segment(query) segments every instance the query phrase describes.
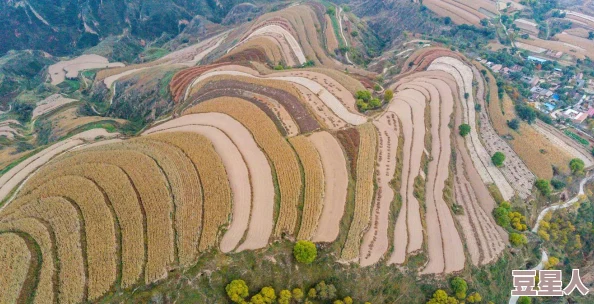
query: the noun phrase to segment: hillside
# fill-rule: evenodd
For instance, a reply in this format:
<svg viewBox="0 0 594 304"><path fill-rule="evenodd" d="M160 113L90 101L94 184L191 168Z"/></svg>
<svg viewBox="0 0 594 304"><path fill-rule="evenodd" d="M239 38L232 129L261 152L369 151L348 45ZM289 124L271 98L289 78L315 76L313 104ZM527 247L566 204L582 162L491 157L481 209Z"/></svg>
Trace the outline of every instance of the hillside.
<svg viewBox="0 0 594 304"><path fill-rule="evenodd" d="M0 60L0 222L1 303L361 303L436 303L441 296L451 303L507 303L512 285L512 269L532 269L545 254L561 259L548 268L592 267L578 261L594 243L589 235L591 188L583 189L594 163L591 144L574 124L549 120L524 98L522 75L503 72L503 65L512 62L517 73L566 73L550 67L535 68L512 50L488 50L509 34L483 17L496 22L491 1L445 1L352 1L339 5L325 1L240 3L236 1L92 1L80 6L67 1L47 3L30 0L5 2L0 17L8 11L15 16L0 33L24 32L8 42L7 52ZM582 203L584 207L564 213L547 213L545 208L567 200ZM575 294L570 301L586 303L593 298ZM452 7L463 8L465 15L451 18ZM503 60L499 69L490 61Z"/></svg>

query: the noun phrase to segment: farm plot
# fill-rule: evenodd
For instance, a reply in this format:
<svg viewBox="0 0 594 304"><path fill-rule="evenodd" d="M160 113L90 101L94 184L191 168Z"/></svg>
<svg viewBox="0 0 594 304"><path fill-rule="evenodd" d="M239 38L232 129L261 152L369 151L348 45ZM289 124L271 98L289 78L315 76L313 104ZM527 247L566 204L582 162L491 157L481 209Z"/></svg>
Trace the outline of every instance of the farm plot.
<svg viewBox="0 0 594 304"><path fill-rule="evenodd" d="M161 63L175 64L179 64L184 65L190 67L195 65L199 63L204 58L222 44L222 42L228 37L228 32L224 32L222 33L206 39L198 43L173 52L169 54L158 60Z"/></svg>
<svg viewBox="0 0 594 304"><path fill-rule="evenodd" d="M186 95L185 100L189 97L192 87L203 81L207 78L219 75L226 75L239 76L264 79L278 80L301 85L307 88L316 95L340 118L348 123L355 125L359 125L367 121L364 116L351 112L337 97L332 94L321 85L314 81L304 77L291 76L279 77L272 76L263 78L249 74L244 72L228 70L229 71L211 71L202 75L194 80L188 87L186 91Z"/></svg>
<svg viewBox="0 0 594 304"><path fill-rule="evenodd" d="M581 46L572 44L565 42L550 40L543 40L538 38L522 39L521 38L517 40L521 43L535 47L550 50L556 52L561 52L575 57L579 59L584 59L588 55L586 49L582 48Z"/></svg>
<svg viewBox="0 0 594 304"><path fill-rule="evenodd" d="M281 204L274 234L279 238L283 232L291 234L295 231L298 217L298 207L302 186L302 180L297 156L289 144L280 134L271 120L258 108L242 99L236 98L227 98L223 97L206 101L185 111L184 114L205 113L211 112L227 114L241 123L249 130L257 143L271 160L279 186ZM310 195L306 191L305 195L307 208L307 199ZM306 146L301 152L309 151Z"/></svg>
<svg viewBox="0 0 594 304"><path fill-rule="evenodd" d="M27 177L51 159L60 154L75 147L82 145L86 141L93 140L99 136L108 137L118 136L118 133L111 134L102 129L98 130L94 129L76 135L68 139L57 143L32 156L21 162L0 177L0 201L6 199L13 189L23 182Z"/></svg>
<svg viewBox="0 0 594 304"><path fill-rule="evenodd" d="M449 2L441 0L429 0L423 2L430 10L443 17L450 17L453 22L457 24L468 24L479 25L481 18L470 12L469 11L456 6Z"/></svg>
<svg viewBox="0 0 594 304"><path fill-rule="evenodd" d="M326 25L324 32L327 50L331 53L333 52L339 48L339 43L334 31L331 18L327 15L325 15Z"/></svg>
<svg viewBox="0 0 594 304"><path fill-rule="evenodd" d="M53 249L54 243L49 231L40 221L32 218L24 218L11 221L0 221L0 230L3 234L8 233L25 234L35 241L36 245L39 249L38 254L32 261L36 260L40 263L38 276L34 278L28 283L32 284L37 283L35 290L31 290L30 294L31 302L37 304L51 302L55 302L56 298L54 292L54 286L57 273L55 262L55 253ZM0 281L12 276L17 275L17 273L4 273ZM8 297L14 297L14 295L7 294ZM10 286L10 284L4 285L1 286Z"/></svg>
<svg viewBox="0 0 594 304"><path fill-rule="evenodd" d="M490 121L487 111L487 106L484 99L485 93L485 85L478 69L473 66L472 68L475 81L478 83L477 95L477 102L480 106L480 119L481 123L479 131L486 149L491 156L496 152L503 152L506 156L506 160L504 164L500 169L511 185L522 199L526 199L531 193L536 177L527 167L516 153L495 131Z"/></svg>
<svg viewBox="0 0 594 304"><path fill-rule="evenodd" d="M121 250L122 273L121 278L122 286L128 287L137 282L146 264L144 238L146 232L144 228L145 223L143 211L136 195L135 188L125 171L113 165L94 163L81 163L75 158L65 158L52 163L45 167L24 186L17 199L22 198L26 199L28 194L41 184L61 176L81 176L94 182L108 198L116 215L121 242L119 246ZM55 199L51 203L57 205L62 204L59 200ZM63 212L68 211L65 207Z"/></svg>
<svg viewBox="0 0 594 304"><path fill-rule="evenodd" d="M292 66L298 64L302 65L307 61L299 43L291 33L281 26L274 24L270 24L260 27L252 32L244 39L226 52L228 53L236 47L239 46L254 37L265 36L273 37L282 49L285 56L284 57L288 62L286 63ZM293 61L293 56L298 60Z"/></svg>
<svg viewBox="0 0 594 304"><path fill-rule="evenodd" d="M313 236L318 226L320 217L323 207L324 187L325 179L319 154L316 149L306 136L302 136L294 137L289 140L299 157L303 169L304 179L303 210L299 231L297 235L297 239L310 240Z"/></svg>
<svg viewBox="0 0 594 304"><path fill-rule="evenodd" d="M245 61L255 61L275 65L278 63L283 63L283 53L279 46L274 38L267 36L253 37L248 41L237 47L216 61L216 63L221 63L225 62L227 63Z"/></svg>
<svg viewBox="0 0 594 304"><path fill-rule="evenodd" d="M82 55L73 59L65 61L61 61L48 67L48 73L50 74L52 86L62 83L66 78L76 78L81 70L82 71L92 69L118 67L124 67L124 64L119 62L111 63L105 58L98 55L91 54L87 55Z"/></svg>
<svg viewBox="0 0 594 304"><path fill-rule="evenodd" d="M240 81L231 77L226 77L222 76L219 81L219 77L215 77L201 88L193 97L192 104L199 104L205 101L220 97L239 98L252 103L265 113L274 123L283 136L294 136L299 134L300 129L298 125L284 105L289 103L291 100L297 102L296 98L281 90L276 90L253 86L248 83ZM278 96L286 96L290 98L281 98Z"/></svg>
<svg viewBox="0 0 594 304"><path fill-rule="evenodd" d="M360 240L364 231L369 227L371 219L371 211L374 193L374 185L373 187L376 155L377 139L377 132L373 124L369 123L360 126L357 128L360 135L359 151L357 156L355 202L355 210L341 255L341 259L345 261L352 261L358 259L360 248Z"/></svg>
<svg viewBox="0 0 594 304"><path fill-rule="evenodd" d="M58 280L58 301L65 303L73 303L83 301L85 285L85 265L83 259L83 250L81 246L82 219L79 216L76 209L67 199L60 197L50 197L45 199L32 201L10 216L3 219L4 221L9 220L15 220L28 217L33 218L45 223L52 228L55 239L56 250L57 254L56 259L60 261L59 265Z"/></svg>
<svg viewBox="0 0 594 304"><path fill-rule="evenodd" d="M45 183L28 195L26 199L37 199L46 197L61 196L68 198L79 210L82 220L86 246L83 250L86 255L86 272L88 276L86 280L85 290L89 300L97 299L111 288L115 282L117 273L116 248L118 243L114 218L106 200L98 187L90 180L75 176L63 176ZM9 206L17 207L19 203L15 201ZM80 189L86 189L82 193Z"/></svg>
<svg viewBox="0 0 594 304"><path fill-rule="evenodd" d="M514 23L520 30L525 32L536 36L539 32L538 28L538 24L535 23L529 20L519 18L521 19L515 19Z"/></svg>
<svg viewBox="0 0 594 304"><path fill-rule="evenodd" d="M33 266L32 258L36 258L29 248L25 240L16 234L12 233L2 233L0 236L0 267L3 271L3 274L0 278L0 284L3 288L3 292L0 295L0 303L17 303L19 298L20 293L23 288L28 274L29 268Z"/></svg>
<svg viewBox="0 0 594 304"><path fill-rule="evenodd" d="M511 133L513 137L508 143L523 161L532 173L541 178L550 180L553 176L553 172L552 167L563 168L568 164L571 158L569 154L558 148L550 141L536 131L531 124L520 124L519 136L512 132L507 125L507 120L517 119L512 101L505 94L503 100L499 100L498 94L491 93L498 90L495 79L488 70L486 76L488 77L489 101L487 104L488 115L497 134L501 136L507 136ZM482 70L485 68L477 64L478 69Z"/></svg>
<svg viewBox="0 0 594 304"><path fill-rule="evenodd" d="M201 125L214 127L224 132L233 142L242 153L249 171L252 184L253 202L249 228L245 240L236 250L239 251L262 248L266 246L273 229L274 197L274 186L272 180L272 175L270 166L266 157L259 148L249 131L243 125L226 114L216 113L205 113L201 114L192 114L186 115L158 126L146 132L148 134L171 128L189 125Z"/></svg>
<svg viewBox="0 0 594 304"><path fill-rule="evenodd" d="M586 51L586 56L591 57L589 58L594 57L594 43L592 40L567 34L568 33L560 33L562 34L557 34L555 37L560 41L569 45L576 46L578 46Z"/></svg>
<svg viewBox="0 0 594 304"><path fill-rule="evenodd" d="M60 94L54 94L37 103L36 107L33 111L32 116L32 120L42 115L52 111L60 107L73 102L77 101L77 100L65 97Z"/></svg>
<svg viewBox="0 0 594 304"><path fill-rule="evenodd" d="M6 125L2 126L0 126L0 136L5 136L6 138L11 140L15 138L15 136L21 136L20 132L16 129L10 126Z"/></svg>
<svg viewBox="0 0 594 304"><path fill-rule="evenodd" d="M378 262L384 255L387 251L389 246L388 233L390 206L394 198L394 191L389 185L395 175L396 169L396 152L398 148L398 141L400 132L399 127L399 123L394 113L387 112L375 119L373 123L378 131L378 139L377 164L375 178L375 182L378 188L375 194L371 217L371 227L364 235L360 253L360 259L359 263L363 266L369 266Z"/></svg>
<svg viewBox="0 0 594 304"><path fill-rule="evenodd" d="M594 28L594 17L584 14L577 12L566 10L563 12L566 14L566 18L570 19L578 23L580 23L586 25L591 28Z"/></svg>
<svg viewBox="0 0 594 304"><path fill-rule="evenodd" d="M421 159L425 149L424 143L425 133L425 96L418 91L410 89L405 89L396 93L394 98L387 110L396 113L402 127L402 133L404 138L402 180L401 187L399 191L403 201L396 223L394 239L394 250L387 264L402 264L405 260L406 254L416 252L422 248L423 240L423 227L421 221L420 204L414 193L414 188L415 180L420 174Z"/></svg>
<svg viewBox="0 0 594 304"><path fill-rule="evenodd" d="M340 222L344 213L347 196L348 178L347 165L342 148L336 138L327 132L318 132L307 137L319 154L324 176L323 207L319 220L317 229L313 235L312 241L317 242L333 242L338 237Z"/></svg>
<svg viewBox="0 0 594 304"><path fill-rule="evenodd" d="M544 53L548 50L547 49L540 47L536 46L521 42L515 42L515 45L519 48L535 53L540 54Z"/></svg>
<svg viewBox="0 0 594 304"><path fill-rule="evenodd" d="M220 71L222 72L214 72L201 76L201 77L216 73L220 75L208 80L215 80L219 77L227 77L233 80L233 89L238 89L264 95L275 100L285 108L298 125L300 132L305 133L311 132L320 128L319 124L316 120L310 113L309 109L299 100L301 96L298 90L292 85L288 83L280 81L273 81L252 77L243 77L250 74L242 73L239 77ZM206 81L199 85L204 86ZM190 95L194 96L195 94Z"/></svg>
<svg viewBox="0 0 594 304"><path fill-rule="evenodd" d="M203 208L205 210L187 208L185 216L185 225L189 226L188 231L194 232L195 235L192 241L200 251L204 251L216 244L219 233L221 227L227 223L229 215L231 211L231 190L223 162L210 141L204 136L195 133L176 132L164 134L159 133L148 136L150 139L162 141L177 147L183 151L192 162L194 167L198 172L202 188L202 192L204 197ZM242 197L240 192L235 198L238 202ZM198 231L201 229L200 242L198 246ZM244 163L244 168L247 176L247 170ZM247 220L244 226L247 227Z"/></svg>
<svg viewBox="0 0 594 304"><path fill-rule="evenodd" d="M163 140L168 138L175 139L174 144L183 148L193 160L196 167L199 171L204 195L204 213L210 216L204 216L204 221L200 248L207 248L211 246L205 241L217 235L221 226L227 223L228 214L232 212L231 223L220 241L220 250L226 254L236 248L248 228L252 203L252 195L248 168L240 151L230 138L222 131L214 127L198 125L170 123L148 130L145 134L152 134ZM231 208L231 195L233 199Z"/></svg>
<svg viewBox="0 0 594 304"><path fill-rule="evenodd" d="M459 88L459 95L464 96L468 93L468 98L461 99L462 108L464 109L464 123L468 123L471 127L470 138L466 142L474 163L480 174L483 182L487 183L494 182L499 189L505 199L508 200L514 195L514 190L498 168L493 165L490 156L481 142L477 130L475 105L474 101L472 84L473 74L472 69L459 60L451 57L440 57L433 62L428 70L441 70L449 73L455 78Z"/></svg>
<svg viewBox="0 0 594 304"><path fill-rule="evenodd" d="M547 124L537 120L536 124L532 125L536 131L546 138L558 148L564 151L573 157L582 159L587 167L594 165L594 161L584 147L555 128Z"/></svg>

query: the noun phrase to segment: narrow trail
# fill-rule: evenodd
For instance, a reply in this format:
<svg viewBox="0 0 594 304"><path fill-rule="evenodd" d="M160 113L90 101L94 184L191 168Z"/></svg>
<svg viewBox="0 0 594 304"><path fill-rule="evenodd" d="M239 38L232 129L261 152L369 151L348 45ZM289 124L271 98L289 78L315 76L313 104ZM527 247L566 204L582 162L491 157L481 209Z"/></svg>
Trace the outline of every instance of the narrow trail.
<svg viewBox="0 0 594 304"><path fill-rule="evenodd" d="M594 174L587 176L581 180L578 194L569 200L564 203L555 205L548 207L541 211L537 219L537 222L531 232L536 233L538 230L540 222L549 211L552 211L565 208L572 206L578 202L580 196L584 195L584 190L585 184L594 179ZM544 267L544 263L548 261L548 255L546 251L542 249L542 257L540 263L535 267L531 270L542 270ZM518 296L511 296L508 304L516 304L519 298Z"/></svg>
<svg viewBox="0 0 594 304"><path fill-rule="evenodd" d="M342 20L342 7L338 6L337 16L339 23L340 31L342 38L344 42L347 47L349 46L348 41L345 36L344 33L343 25ZM350 59L348 55L348 51L346 52L345 53L345 57L348 63L352 65L355 65Z"/></svg>

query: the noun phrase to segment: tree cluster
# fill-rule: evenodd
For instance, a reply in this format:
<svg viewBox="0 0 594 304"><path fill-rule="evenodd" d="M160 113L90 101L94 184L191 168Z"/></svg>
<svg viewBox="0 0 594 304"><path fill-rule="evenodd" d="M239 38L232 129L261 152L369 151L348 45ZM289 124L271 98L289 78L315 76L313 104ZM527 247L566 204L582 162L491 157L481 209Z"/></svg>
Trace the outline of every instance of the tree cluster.
<svg viewBox="0 0 594 304"><path fill-rule="evenodd" d="M382 106L382 101L378 98L372 96L371 92L370 92L366 90L361 90L363 91L358 91L355 96L356 100L356 104L359 110L359 111L364 112L368 110L371 110L376 109Z"/></svg>

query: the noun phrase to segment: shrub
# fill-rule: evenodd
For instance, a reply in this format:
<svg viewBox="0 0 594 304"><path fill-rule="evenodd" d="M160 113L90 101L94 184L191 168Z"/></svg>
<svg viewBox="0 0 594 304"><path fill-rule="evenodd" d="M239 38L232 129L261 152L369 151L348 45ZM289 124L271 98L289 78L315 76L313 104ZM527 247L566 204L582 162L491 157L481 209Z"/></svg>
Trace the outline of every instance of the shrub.
<svg viewBox="0 0 594 304"><path fill-rule="evenodd" d="M557 190L564 189L562 188L566 187L566 183L560 180L554 179L550 181L551 185Z"/></svg>
<svg viewBox="0 0 594 304"><path fill-rule="evenodd" d="M391 89L387 89L384 93L384 101L387 102L391 101L394 95L393 91Z"/></svg>
<svg viewBox="0 0 594 304"><path fill-rule="evenodd" d="M244 300L249 294L249 290L247 285L244 280L237 279L239 280L234 280L226 286L225 290L226 290L227 294L231 300L232 302L239 303L244 302Z"/></svg>
<svg viewBox="0 0 594 304"><path fill-rule="evenodd" d="M527 239L525 235L517 233L511 233L509 236L509 240L512 245L516 247L520 247L526 244L527 244Z"/></svg>
<svg viewBox="0 0 594 304"><path fill-rule="evenodd" d="M494 154L491 159L494 165L498 167L502 167L505 160L505 154L502 154L504 153L497 151L499 152L494 153Z"/></svg>
<svg viewBox="0 0 594 304"><path fill-rule="evenodd" d="M578 158L575 158L570 161L569 166L573 174L582 174L585 166L584 161Z"/></svg>
<svg viewBox="0 0 594 304"><path fill-rule="evenodd" d="M448 294L443 290L439 289L433 294L433 298L428 301L427 304L444 304L442 303L449 304L457 304L459 303L457 299L453 297L448 296Z"/></svg>
<svg viewBox="0 0 594 304"><path fill-rule="evenodd" d="M459 134L464 137L470 133L471 129L470 125L466 124L461 124L459 127Z"/></svg>
<svg viewBox="0 0 594 304"><path fill-rule="evenodd" d="M468 296L467 301L470 303L478 303L482 301L482 297L481 296L478 292L474 292Z"/></svg>
<svg viewBox="0 0 594 304"><path fill-rule="evenodd" d="M450 284L455 294L458 299L465 299L468 286L465 280L459 277L456 277L451 280Z"/></svg>
<svg viewBox="0 0 594 304"><path fill-rule="evenodd" d="M315 244L309 241L304 240L300 240L294 245L293 253L297 261L301 263L307 264L311 264L317 256L317 250Z"/></svg>
<svg viewBox="0 0 594 304"><path fill-rule="evenodd" d="M543 179L537 179L535 183L536 188L545 196L546 196L550 195L551 191L550 185L548 181Z"/></svg>
<svg viewBox="0 0 594 304"><path fill-rule="evenodd" d="M302 301L304 297L304 293L303 293L302 289L298 288L294 288L292 291L292 296L297 302L301 302Z"/></svg>
<svg viewBox="0 0 594 304"><path fill-rule="evenodd" d="M507 123L508 127L514 130L518 130L520 126L520 121L517 119L511 119L513 120L508 120Z"/></svg>
<svg viewBox="0 0 594 304"><path fill-rule="evenodd" d="M517 304L530 304L532 303L532 299L529 297L528 297L523 296L518 299Z"/></svg>
<svg viewBox="0 0 594 304"><path fill-rule="evenodd" d="M315 290L317 293L318 298L321 300L330 300L336 298L336 289L334 285L330 284L326 284L325 281L322 281L316 285Z"/></svg>

